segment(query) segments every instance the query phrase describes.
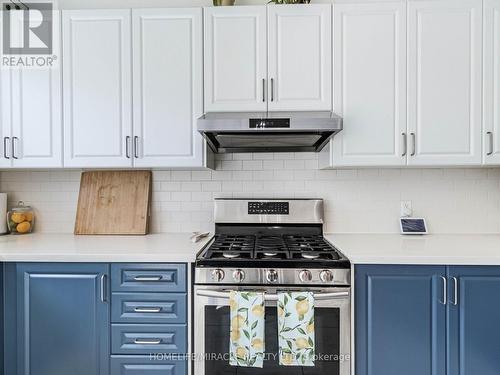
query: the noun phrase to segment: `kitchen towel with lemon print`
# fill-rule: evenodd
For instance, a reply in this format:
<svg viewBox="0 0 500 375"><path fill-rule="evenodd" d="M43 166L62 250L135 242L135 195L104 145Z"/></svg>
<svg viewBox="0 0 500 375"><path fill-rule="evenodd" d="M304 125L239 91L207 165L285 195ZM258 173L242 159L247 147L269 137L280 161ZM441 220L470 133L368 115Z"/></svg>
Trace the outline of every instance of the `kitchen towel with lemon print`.
<svg viewBox="0 0 500 375"><path fill-rule="evenodd" d="M263 368L264 346L264 317L265 313L264 300L264 294L259 292L237 291L230 292L230 317L231 321L230 340L230 366L254 367Z"/></svg>
<svg viewBox="0 0 500 375"><path fill-rule="evenodd" d="M282 292L278 294L278 328L279 350L279 364L285 366L314 366L315 347L314 328L314 295L310 292Z"/></svg>

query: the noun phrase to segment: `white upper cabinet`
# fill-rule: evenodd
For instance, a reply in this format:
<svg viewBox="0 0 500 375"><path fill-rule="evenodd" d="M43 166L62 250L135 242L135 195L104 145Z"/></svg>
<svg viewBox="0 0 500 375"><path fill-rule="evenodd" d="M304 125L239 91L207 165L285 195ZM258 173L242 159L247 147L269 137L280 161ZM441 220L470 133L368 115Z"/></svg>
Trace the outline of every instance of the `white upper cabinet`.
<svg viewBox="0 0 500 375"><path fill-rule="evenodd" d="M406 125L406 4L403 0L398 2L334 3L334 30L334 112L342 116L344 128L333 140L330 146L331 150L325 150L328 159L326 163L339 167L352 166L401 166L406 164L406 146L405 141Z"/></svg>
<svg viewBox="0 0 500 375"><path fill-rule="evenodd" d="M196 119L203 114L202 13L201 8L172 9L149 9L133 10L133 92L134 114L134 165L141 167L194 167L203 165L204 147L201 135L197 132Z"/></svg>
<svg viewBox="0 0 500 375"><path fill-rule="evenodd" d="M500 164L500 0L484 0L484 78L483 82L484 96L484 137L484 162L489 165L492 164Z"/></svg>
<svg viewBox="0 0 500 375"><path fill-rule="evenodd" d="M482 69L482 0L409 0L408 5L408 99L409 165L480 165L482 158L481 111Z"/></svg>
<svg viewBox="0 0 500 375"><path fill-rule="evenodd" d="M61 67L57 65L51 68L20 68L2 69L0 81L2 85L0 107L2 114L2 152L0 166L20 168L43 168L62 167L62 119L61 96ZM54 51L60 51L60 31L59 12L54 12L53 23L54 30L53 37L53 45Z"/></svg>
<svg viewBox="0 0 500 375"><path fill-rule="evenodd" d="M332 51L332 43L331 22L332 6L328 4L308 5L277 5L268 7L268 71L269 81L268 90L269 96L268 103L270 111L329 111L332 107L332 69L331 65Z"/></svg>
<svg viewBox="0 0 500 375"><path fill-rule="evenodd" d="M29 168L62 167L62 121L61 98L61 71L57 68L50 69L30 69L13 71L12 80L12 117L10 156L14 167Z"/></svg>
<svg viewBox="0 0 500 375"><path fill-rule="evenodd" d="M266 6L239 6L237 7L213 7L205 8L205 58L204 62L205 76L205 112L256 111L267 111L266 89L267 77L267 33Z"/></svg>
<svg viewBox="0 0 500 375"><path fill-rule="evenodd" d="M65 167L132 167L132 118L131 37L131 10L85 10L63 11L63 39L64 135Z"/></svg>

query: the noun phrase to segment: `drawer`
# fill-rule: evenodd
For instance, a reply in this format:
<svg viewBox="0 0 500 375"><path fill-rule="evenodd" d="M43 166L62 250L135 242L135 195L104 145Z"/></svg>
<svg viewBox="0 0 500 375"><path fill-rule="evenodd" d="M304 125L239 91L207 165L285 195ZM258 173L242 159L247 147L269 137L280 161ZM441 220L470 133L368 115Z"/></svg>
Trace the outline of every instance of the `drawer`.
<svg viewBox="0 0 500 375"><path fill-rule="evenodd" d="M149 264L116 263L111 265L111 287L113 292L186 292L186 265L182 264L157 264L155 263Z"/></svg>
<svg viewBox="0 0 500 375"><path fill-rule="evenodd" d="M162 355L157 359L147 356L111 356L111 375L185 375L187 372L187 361L164 359Z"/></svg>
<svg viewBox="0 0 500 375"><path fill-rule="evenodd" d="M112 324L112 354L143 354L148 355L151 353L178 353L185 354L187 349L187 326L179 324L175 325L147 324Z"/></svg>
<svg viewBox="0 0 500 375"><path fill-rule="evenodd" d="M112 293L111 313L112 323L153 323L174 324L187 323L187 294L153 293Z"/></svg>

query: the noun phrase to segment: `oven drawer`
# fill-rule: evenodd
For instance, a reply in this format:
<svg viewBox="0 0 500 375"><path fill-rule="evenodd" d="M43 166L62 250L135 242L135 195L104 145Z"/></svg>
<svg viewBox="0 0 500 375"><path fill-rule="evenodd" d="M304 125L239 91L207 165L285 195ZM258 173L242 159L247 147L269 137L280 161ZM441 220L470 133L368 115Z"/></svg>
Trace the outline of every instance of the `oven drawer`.
<svg viewBox="0 0 500 375"><path fill-rule="evenodd" d="M163 358L163 356L159 356L158 359L152 358L148 356L111 356L111 375L185 375L187 372L187 361L179 360L172 360Z"/></svg>
<svg viewBox="0 0 500 375"><path fill-rule="evenodd" d="M118 263L111 265L111 287L113 292L186 292L186 265L182 264L146 264Z"/></svg>
<svg viewBox="0 0 500 375"><path fill-rule="evenodd" d="M113 323L154 323L173 324L186 323L187 298L187 294L155 293L113 293L111 307L111 319Z"/></svg>
<svg viewBox="0 0 500 375"><path fill-rule="evenodd" d="M186 353L187 347L187 326L183 324L170 325L154 324L112 324L112 346L111 344L112 354L143 354L148 355L151 353Z"/></svg>

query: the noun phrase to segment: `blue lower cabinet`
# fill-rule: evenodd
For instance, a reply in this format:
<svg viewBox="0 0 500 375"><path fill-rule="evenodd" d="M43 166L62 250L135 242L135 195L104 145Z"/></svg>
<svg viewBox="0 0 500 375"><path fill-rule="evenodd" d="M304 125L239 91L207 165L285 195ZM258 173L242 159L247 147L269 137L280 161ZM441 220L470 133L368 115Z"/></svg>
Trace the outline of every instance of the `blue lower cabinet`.
<svg viewBox="0 0 500 375"><path fill-rule="evenodd" d="M187 350L187 325L181 325L143 324L112 324L112 354L134 354L139 355L143 354L147 355L151 353L168 353L185 354Z"/></svg>
<svg viewBox="0 0 500 375"><path fill-rule="evenodd" d="M448 348L449 374L466 375L500 375L500 267L490 267L486 266L470 267L463 267L449 267L449 290L448 319L449 323L448 340Z"/></svg>
<svg viewBox="0 0 500 375"><path fill-rule="evenodd" d="M111 375L185 375L187 372L187 361L183 360L172 360L163 356L112 356L111 361Z"/></svg>
<svg viewBox="0 0 500 375"><path fill-rule="evenodd" d="M109 335L110 317L108 284L109 264L85 264L19 263L6 265L8 274L6 289L11 291L7 295L6 307L15 321L5 321L11 327L6 334L6 372L10 375L109 375Z"/></svg>
<svg viewBox="0 0 500 375"><path fill-rule="evenodd" d="M187 295L175 293L113 293L112 298L112 323L142 323L185 324L187 319Z"/></svg>
<svg viewBox="0 0 500 375"><path fill-rule="evenodd" d="M165 264L151 263L145 264L123 263L111 264L112 292L187 292L187 273L185 264Z"/></svg>
<svg viewBox="0 0 500 375"><path fill-rule="evenodd" d="M446 371L446 305L444 305L445 291L445 282L442 277L446 275L446 267L410 266L370 266L355 266L355 323L356 375L445 375Z"/></svg>

